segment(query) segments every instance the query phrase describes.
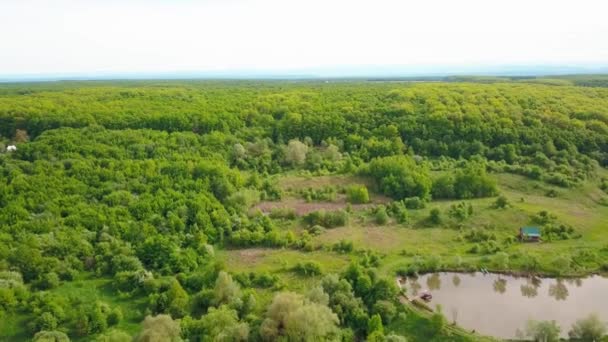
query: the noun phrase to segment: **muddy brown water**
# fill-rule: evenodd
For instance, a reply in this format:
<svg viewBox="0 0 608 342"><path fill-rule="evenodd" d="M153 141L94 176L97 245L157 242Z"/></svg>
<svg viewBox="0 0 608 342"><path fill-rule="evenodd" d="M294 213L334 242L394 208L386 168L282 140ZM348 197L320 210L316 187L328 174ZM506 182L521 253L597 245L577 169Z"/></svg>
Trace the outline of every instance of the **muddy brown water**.
<svg viewBox="0 0 608 342"><path fill-rule="evenodd" d="M462 327L485 335L508 339L518 337L517 330L524 331L528 320L554 320L561 328L562 337L566 337L574 322L595 312L604 321L608 321L608 278L597 276L577 279L529 278L493 274L471 273L447 273L428 274L415 278L408 278L403 285L408 296L412 297L424 291L432 293L432 299L428 304L434 309L438 303L442 307L442 311L448 321L455 322Z"/></svg>

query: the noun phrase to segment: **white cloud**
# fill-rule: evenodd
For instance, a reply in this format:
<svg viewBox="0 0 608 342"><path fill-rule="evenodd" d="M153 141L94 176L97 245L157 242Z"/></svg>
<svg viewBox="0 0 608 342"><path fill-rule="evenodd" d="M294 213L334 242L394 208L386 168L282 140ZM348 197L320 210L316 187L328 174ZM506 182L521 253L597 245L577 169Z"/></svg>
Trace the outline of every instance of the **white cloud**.
<svg viewBox="0 0 608 342"><path fill-rule="evenodd" d="M284 69L354 65L423 65L528 64L540 63L563 64L608 63L608 2L601 0L502 0L421 0L417 1L379 0L366 1L346 0L150 0L0 0L0 74L71 72L117 72L219 70L232 68L247 69Z"/></svg>

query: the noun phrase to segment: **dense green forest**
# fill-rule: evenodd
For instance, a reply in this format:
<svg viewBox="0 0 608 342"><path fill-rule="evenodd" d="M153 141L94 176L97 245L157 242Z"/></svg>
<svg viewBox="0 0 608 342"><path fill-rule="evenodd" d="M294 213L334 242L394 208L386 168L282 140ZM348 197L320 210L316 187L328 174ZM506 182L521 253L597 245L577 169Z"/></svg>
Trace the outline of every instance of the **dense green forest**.
<svg viewBox="0 0 608 342"><path fill-rule="evenodd" d="M180 81L68 82L0 85L0 340L75 341L320 341L470 341L487 339L448 323L439 309L432 312L402 301L394 277L443 270L471 271L483 267L492 271L557 275L584 275L608 270L608 172L608 88L601 87L605 79L564 77L558 80L452 80L448 82ZM543 228L543 245L522 244L515 240L518 226L532 222ZM365 226L374 228L400 245L387 246L361 235Z"/></svg>

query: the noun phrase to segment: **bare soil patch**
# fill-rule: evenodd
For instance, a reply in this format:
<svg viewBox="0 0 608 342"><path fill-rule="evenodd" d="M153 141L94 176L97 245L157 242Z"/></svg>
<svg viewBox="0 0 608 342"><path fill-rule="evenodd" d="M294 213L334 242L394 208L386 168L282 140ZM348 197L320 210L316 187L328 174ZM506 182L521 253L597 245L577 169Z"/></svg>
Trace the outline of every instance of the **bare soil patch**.
<svg viewBox="0 0 608 342"><path fill-rule="evenodd" d="M332 202L307 202L303 199L295 198L286 198L279 202L265 201L259 203L252 208L255 210L260 210L264 213L270 213L273 209L282 208L294 209L297 215L305 215L311 212L320 210L333 211L347 208L347 203L344 196L339 196L337 200ZM379 204L389 203L390 199L383 196L375 196L371 203L363 204L351 204L351 208L354 210L365 210Z"/></svg>

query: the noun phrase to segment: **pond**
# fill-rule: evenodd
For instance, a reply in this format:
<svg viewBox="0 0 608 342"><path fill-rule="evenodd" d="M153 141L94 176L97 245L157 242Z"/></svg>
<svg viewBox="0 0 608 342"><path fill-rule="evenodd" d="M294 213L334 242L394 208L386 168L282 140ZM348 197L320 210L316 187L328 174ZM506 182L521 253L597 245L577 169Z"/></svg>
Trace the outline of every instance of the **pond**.
<svg viewBox="0 0 608 342"><path fill-rule="evenodd" d="M437 304L442 306L442 311L448 321L453 322L468 330L474 330L480 334L502 338L515 338L518 330L524 331L527 320L555 320L562 330L562 336L566 337L574 321L585 317L592 313L597 313L603 321L608 321L608 278L596 276L580 279L533 278L477 273L448 273L427 274L416 278L408 278L403 285L409 298L428 290L432 295L432 300L427 304L434 309Z"/></svg>

